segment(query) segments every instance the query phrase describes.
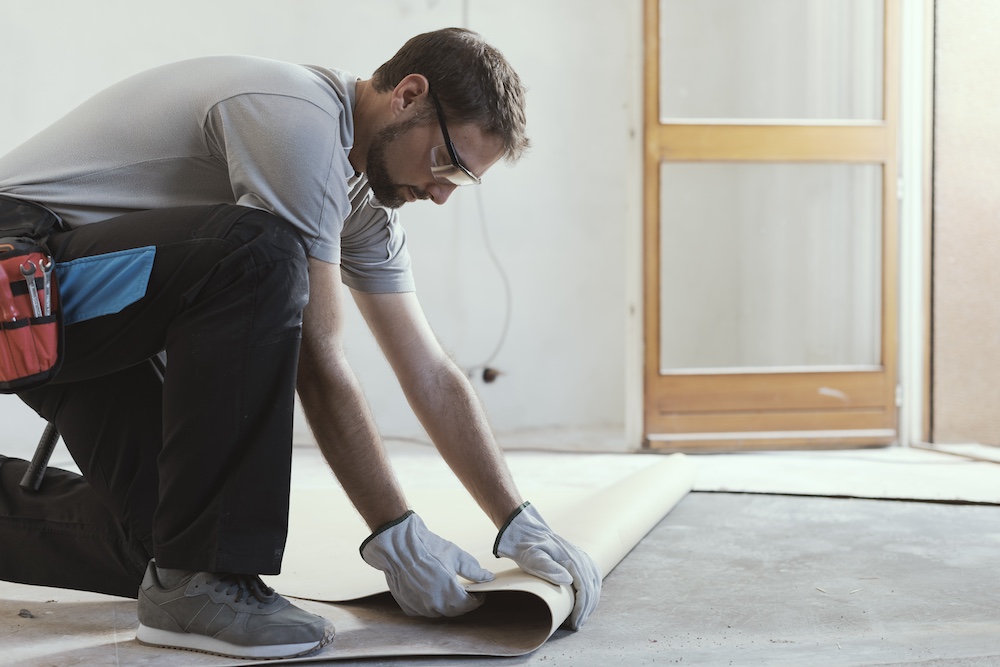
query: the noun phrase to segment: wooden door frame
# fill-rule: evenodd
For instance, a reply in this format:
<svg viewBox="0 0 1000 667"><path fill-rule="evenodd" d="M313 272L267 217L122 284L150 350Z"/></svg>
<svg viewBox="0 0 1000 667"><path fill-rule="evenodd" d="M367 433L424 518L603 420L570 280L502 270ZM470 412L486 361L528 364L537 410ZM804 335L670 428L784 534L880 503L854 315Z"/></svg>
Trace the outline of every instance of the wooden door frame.
<svg viewBox="0 0 1000 667"><path fill-rule="evenodd" d="M900 0L884 0L884 35L883 120L871 123L805 124L660 123L659 82L659 0L644 0L644 177L643 208L644 316L644 444L658 448L690 451L884 445L896 440L897 415L899 254L898 249L898 161ZM875 163L882 165L882 217L881 371L689 375L660 375L660 214L659 165L666 161L689 162L714 161ZM844 395L850 396L849 406L843 403Z"/></svg>

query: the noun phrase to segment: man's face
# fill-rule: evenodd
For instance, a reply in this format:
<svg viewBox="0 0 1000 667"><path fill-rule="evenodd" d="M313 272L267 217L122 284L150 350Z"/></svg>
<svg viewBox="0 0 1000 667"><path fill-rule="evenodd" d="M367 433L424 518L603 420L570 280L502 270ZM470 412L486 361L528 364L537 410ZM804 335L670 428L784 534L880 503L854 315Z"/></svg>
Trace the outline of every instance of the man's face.
<svg viewBox="0 0 1000 667"><path fill-rule="evenodd" d="M366 173L374 195L383 206L393 209L398 208L408 201L403 195L403 186L396 183L390 174L387 155L390 146L409 130L423 124L423 119L415 117L383 128L374 137L368 151ZM429 199L429 194L421 190L413 192L417 199Z"/></svg>
<svg viewBox="0 0 1000 667"><path fill-rule="evenodd" d="M431 171L431 149L444 143L442 132L432 110L430 114L418 114L384 127L373 137L367 156L366 173L374 194L381 204L389 208L397 208L408 202L420 199L429 199L443 205L457 186L436 181ZM449 134L463 163L479 177L500 158L502 151L501 141L497 138L483 133L479 128L471 125L449 126Z"/></svg>

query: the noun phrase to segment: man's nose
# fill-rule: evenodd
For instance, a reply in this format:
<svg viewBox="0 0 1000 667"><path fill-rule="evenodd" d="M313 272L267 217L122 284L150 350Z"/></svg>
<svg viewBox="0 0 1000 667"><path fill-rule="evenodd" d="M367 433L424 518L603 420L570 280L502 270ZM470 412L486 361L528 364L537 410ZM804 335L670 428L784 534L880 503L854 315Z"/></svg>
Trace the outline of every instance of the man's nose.
<svg viewBox="0 0 1000 667"><path fill-rule="evenodd" d="M429 187L427 191L431 196L432 201L437 204L440 205L444 204L449 198L457 186L450 184L444 184L435 182L433 186Z"/></svg>

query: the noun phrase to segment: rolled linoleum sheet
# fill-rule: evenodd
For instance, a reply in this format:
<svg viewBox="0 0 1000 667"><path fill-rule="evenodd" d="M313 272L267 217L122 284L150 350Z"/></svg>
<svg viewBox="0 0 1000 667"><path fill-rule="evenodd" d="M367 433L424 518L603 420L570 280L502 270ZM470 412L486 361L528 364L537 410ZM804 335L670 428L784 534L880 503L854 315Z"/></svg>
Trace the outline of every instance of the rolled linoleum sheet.
<svg viewBox="0 0 1000 667"><path fill-rule="evenodd" d="M135 601L94 594L15 585L21 597L0 601L0 609L14 619L20 608L29 607L44 615L3 634L4 664L141 664L153 667L180 667L321 662L352 659L418 656L514 656L529 653L544 644L570 614L574 597L569 588L552 585L523 573L508 559L496 559L490 554L496 531L459 486L442 490L431 474L421 488L408 490L410 498L431 528L465 547L498 575L494 582L469 587L485 596L483 607L455 619L426 619L405 616L387 592L382 574L363 563L356 549L369 532L334 482L293 490L292 526L285 573L268 581L286 596L334 595L342 601L335 604L307 599L295 600L298 605L331 619L338 632L333 644L306 658L256 663L191 652L152 648L135 642ZM598 456L591 467L577 458L559 459L572 474L560 476L539 468L532 482L521 487L557 532L589 551L605 575L675 506L694 484L694 466L689 458L648 456L649 465L634 458L624 462L638 470L621 475L622 466L602 466ZM58 599L51 616L45 615L48 599ZM61 642L50 642L53 631L63 636ZM323 511L306 503L322 502Z"/></svg>
<svg viewBox="0 0 1000 667"><path fill-rule="evenodd" d="M283 574L268 582L286 595L301 598L300 605L333 621L339 633L332 645L300 662L369 657L462 655L509 656L526 654L540 647L561 625L572 611L574 596L569 586L556 586L526 574L508 559L495 559L491 552L495 530L466 494L425 489L410 495L413 506L417 507L430 528L469 551L498 576L493 582L467 585L468 590L486 596L482 608L455 619L426 619L405 616L388 593L382 574L366 565L359 557L356 546L369 534L360 519L345 512L330 517L325 533L320 512L301 513L290 533ZM677 453L606 486L571 488L555 485L531 489L534 504L545 508L545 517L554 530L590 553L605 577L693 487L696 468L689 458ZM299 503L325 503L333 507L333 494L328 490L311 489L293 493L293 507ZM350 550L353 562L330 564Z"/></svg>

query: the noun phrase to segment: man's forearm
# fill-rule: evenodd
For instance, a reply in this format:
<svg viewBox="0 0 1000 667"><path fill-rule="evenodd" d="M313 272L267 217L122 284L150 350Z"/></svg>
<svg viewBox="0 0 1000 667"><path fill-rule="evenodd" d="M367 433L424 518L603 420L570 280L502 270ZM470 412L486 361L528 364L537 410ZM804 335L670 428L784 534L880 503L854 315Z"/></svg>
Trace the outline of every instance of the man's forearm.
<svg viewBox="0 0 1000 667"><path fill-rule="evenodd" d="M495 525L500 528L522 501L500 448L496 441L480 400L469 381L453 363L447 361L413 386L404 388L411 406L434 443L449 466Z"/></svg>
<svg viewBox="0 0 1000 667"><path fill-rule="evenodd" d="M304 361L300 364L298 385L301 404L322 452L347 494L372 531L400 516L407 510L404 496L393 472L373 419L355 375L344 360L337 362L325 359L311 363Z"/></svg>
<svg viewBox="0 0 1000 667"><path fill-rule="evenodd" d="M396 374L412 408L442 456L483 510L499 529L522 502L505 460L488 423L483 407L470 382L443 350L433 334L414 293L368 294L356 293L356 301Z"/></svg>

